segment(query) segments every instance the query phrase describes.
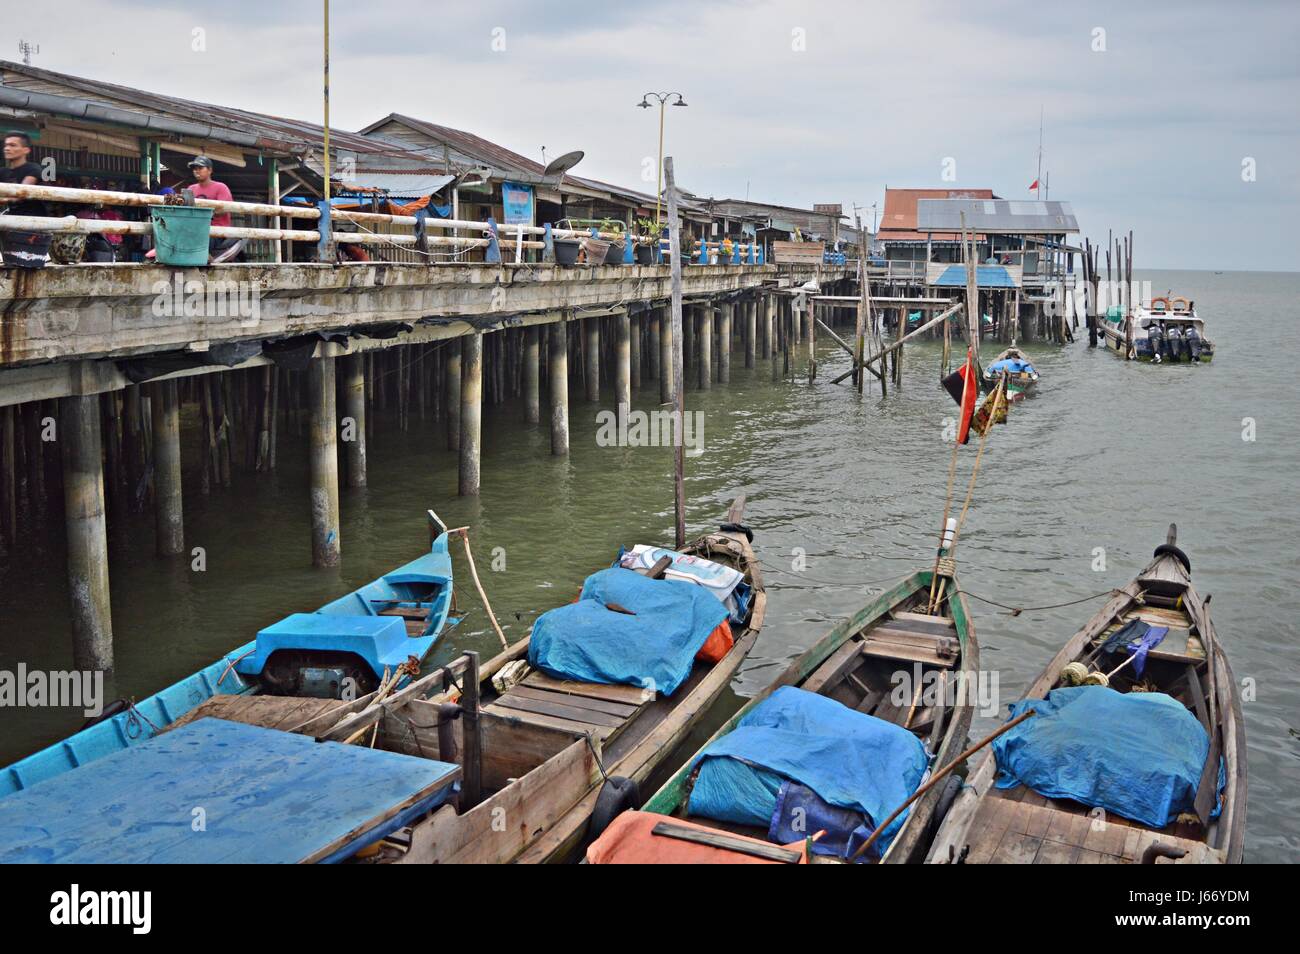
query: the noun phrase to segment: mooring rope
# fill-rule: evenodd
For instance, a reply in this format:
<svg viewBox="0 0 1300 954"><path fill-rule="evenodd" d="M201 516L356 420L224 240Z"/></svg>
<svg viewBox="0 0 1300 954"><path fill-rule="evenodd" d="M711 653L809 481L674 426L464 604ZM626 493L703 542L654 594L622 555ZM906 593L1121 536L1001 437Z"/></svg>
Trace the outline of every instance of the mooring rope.
<svg viewBox="0 0 1300 954"><path fill-rule="evenodd" d="M981 602L1000 607L1009 611L1008 615L1017 616L1026 611L1040 611L1071 606L1090 601L1101 597L1119 595L1123 590L1113 588L1112 589L1104 591L1075 600L1061 603L1027 607L1021 606L1011 606L986 598L965 590L958 590L954 595L961 595L968 596Z"/></svg>

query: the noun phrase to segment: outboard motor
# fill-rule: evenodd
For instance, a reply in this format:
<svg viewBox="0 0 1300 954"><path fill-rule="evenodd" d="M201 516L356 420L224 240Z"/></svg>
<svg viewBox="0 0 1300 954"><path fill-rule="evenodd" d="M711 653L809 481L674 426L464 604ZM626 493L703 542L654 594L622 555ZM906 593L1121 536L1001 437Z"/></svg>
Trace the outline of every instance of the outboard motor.
<svg viewBox="0 0 1300 954"><path fill-rule="evenodd" d="M1186 331L1184 338L1189 354L1191 362L1199 362L1201 354L1203 349L1201 336L1195 327L1189 326Z"/></svg>
<svg viewBox="0 0 1300 954"><path fill-rule="evenodd" d="M1167 330L1167 345L1169 356L1172 361L1181 361L1183 348L1184 343L1182 333L1177 325L1170 325Z"/></svg>
<svg viewBox="0 0 1300 954"><path fill-rule="evenodd" d="M1147 330L1147 335L1151 348L1153 363L1161 363L1164 343L1163 331L1161 327L1158 323L1152 323Z"/></svg>

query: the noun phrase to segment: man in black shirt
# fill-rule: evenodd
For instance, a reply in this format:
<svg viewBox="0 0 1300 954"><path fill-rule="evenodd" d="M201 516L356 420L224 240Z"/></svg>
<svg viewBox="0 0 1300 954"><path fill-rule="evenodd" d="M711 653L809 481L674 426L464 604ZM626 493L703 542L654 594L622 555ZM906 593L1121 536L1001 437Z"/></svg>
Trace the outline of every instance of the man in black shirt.
<svg viewBox="0 0 1300 954"><path fill-rule="evenodd" d="M16 184L39 184L41 177L40 167L29 160L31 149L31 140L24 132L10 132L5 135L3 142L4 165L0 170L0 182ZM4 264L22 267L41 267L48 259L49 234L0 232L0 241L3 241ZM45 216L45 204L37 200L7 200L0 197L0 212L12 215Z"/></svg>

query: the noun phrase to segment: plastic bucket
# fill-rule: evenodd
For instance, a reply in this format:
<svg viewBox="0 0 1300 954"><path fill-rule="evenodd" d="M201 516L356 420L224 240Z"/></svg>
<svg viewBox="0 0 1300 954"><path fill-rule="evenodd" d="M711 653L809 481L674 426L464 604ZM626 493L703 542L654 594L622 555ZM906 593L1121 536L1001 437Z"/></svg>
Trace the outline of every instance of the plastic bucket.
<svg viewBox="0 0 1300 954"><path fill-rule="evenodd" d="M162 264L181 266L207 265L209 257L210 226L214 209L193 206L155 206L151 210L157 261Z"/></svg>

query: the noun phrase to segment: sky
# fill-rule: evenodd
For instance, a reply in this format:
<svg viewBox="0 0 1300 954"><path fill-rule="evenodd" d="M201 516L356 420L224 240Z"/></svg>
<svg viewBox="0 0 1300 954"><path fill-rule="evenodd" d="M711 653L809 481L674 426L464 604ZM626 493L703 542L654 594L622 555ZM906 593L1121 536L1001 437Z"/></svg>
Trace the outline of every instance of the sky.
<svg viewBox="0 0 1300 954"><path fill-rule="evenodd" d="M1297 270L1300 185L1300 3L1288 2L970 3L716 0L584 3L488 0L457 4L408 0L334 0L331 10L331 124L353 131L394 111L473 132L541 161L578 148L587 154L574 173L653 192L659 111L635 108L646 90L682 92L688 107L667 109L665 153L673 156L679 185L699 195L802 206L838 201L851 216L856 204L869 225L887 187L990 188L1004 198L1026 198L1038 171L1040 113L1048 199L1070 201L1084 233L1095 241L1133 229L1135 268ZM227 0L223 3L64 0L24 23L17 0L0 0L0 58L18 59L18 39L39 45L33 65L188 98L321 122L322 3L318 0Z"/></svg>

